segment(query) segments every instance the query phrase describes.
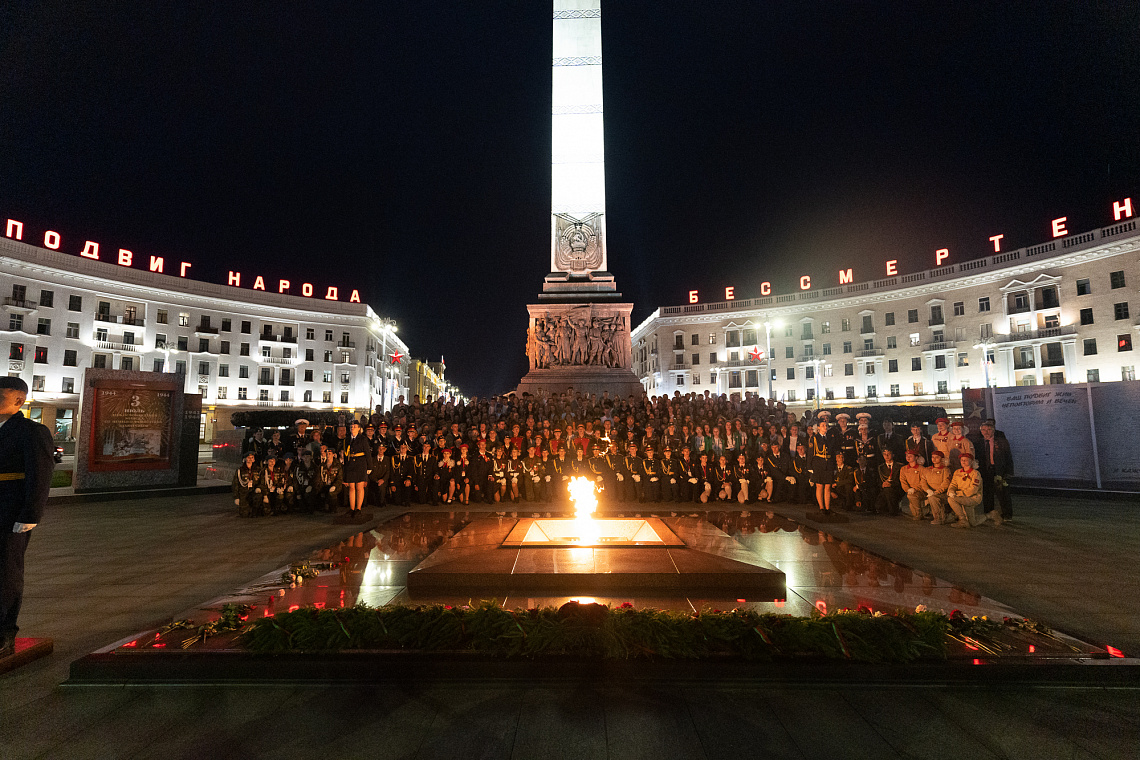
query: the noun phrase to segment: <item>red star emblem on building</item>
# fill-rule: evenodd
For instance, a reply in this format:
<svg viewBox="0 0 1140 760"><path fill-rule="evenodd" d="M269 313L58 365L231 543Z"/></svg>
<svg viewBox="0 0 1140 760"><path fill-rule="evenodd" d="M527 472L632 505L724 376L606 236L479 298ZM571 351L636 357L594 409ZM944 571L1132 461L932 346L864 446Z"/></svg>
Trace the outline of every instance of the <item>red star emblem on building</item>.
<svg viewBox="0 0 1140 760"><path fill-rule="evenodd" d="M761 361L764 357L764 351L757 347L749 351L748 355L750 361Z"/></svg>
<svg viewBox="0 0 1140 760"><path fill-rule="evenodd" d="M398 350L390 354L391 364L400 364L403 356Z"/></svg>

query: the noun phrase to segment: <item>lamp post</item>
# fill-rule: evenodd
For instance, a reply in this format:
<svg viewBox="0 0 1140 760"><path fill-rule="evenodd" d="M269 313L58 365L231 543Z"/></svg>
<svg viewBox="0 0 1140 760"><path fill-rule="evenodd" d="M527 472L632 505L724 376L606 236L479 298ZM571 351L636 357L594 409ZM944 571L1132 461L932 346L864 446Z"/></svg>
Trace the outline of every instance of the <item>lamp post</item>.
<svg viewBox="0 0 1140 760"><path fill-rule="evenodd" d="M818 359L812 359L813 371L813 375L815 382L815 406L817 413L820 408L820 393L821 389L820 382L820 372L822 360Z"/></svg>
<svg viewBox="0 0 1140 760"><path fill-rule="evenodd" d="M775 322L769 321L765 321L766 333L767 341L766 345L767 355L767 364L766 368L768 376L768 394L769 400L775 400L773 393L772 363L773 359L772 355L771 342L772 327L775 326L778 330L782 325L782 321L776 320Z"/></svg>

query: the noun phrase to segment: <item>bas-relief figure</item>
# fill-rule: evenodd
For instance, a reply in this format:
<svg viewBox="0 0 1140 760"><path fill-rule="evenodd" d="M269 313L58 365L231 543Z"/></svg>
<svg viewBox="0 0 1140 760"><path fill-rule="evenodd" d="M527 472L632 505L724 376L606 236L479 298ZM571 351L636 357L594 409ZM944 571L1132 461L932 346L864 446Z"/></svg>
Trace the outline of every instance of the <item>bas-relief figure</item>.
<svg viewBox="0 0 1140 760"><path fill-rule="evenodd" d="M632 354L628 325L624 317L618 315L598 316L588 315L576 316L572 313L565 315L549 315L534 318L527 337L527 354L532 370L563 366L598 366L610 368L629 368L628 358Z"/></svg>

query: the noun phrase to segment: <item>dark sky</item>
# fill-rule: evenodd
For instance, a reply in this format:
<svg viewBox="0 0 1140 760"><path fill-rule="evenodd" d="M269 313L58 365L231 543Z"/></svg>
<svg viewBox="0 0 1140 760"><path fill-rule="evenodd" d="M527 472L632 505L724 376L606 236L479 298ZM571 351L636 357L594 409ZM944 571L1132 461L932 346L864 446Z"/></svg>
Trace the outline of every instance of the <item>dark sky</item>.
<svg viewBox="0 0 1140 760"><path fill-rule="evenodd" d="M525 306L538 291L549 264L551 12L547 2L217 3L68 3L41 0L0 5L0 215L22 220L34 237L47 228L62 232L65 252L78 253L84 240L192 261L198 278L223 283L227 268L324 285L356 286L379 313L394 317L415 357L447 359L448 377L469 395L508 390L524 372ZM1002 233L1009 249L1049 239L1049 220L1066 215L1073 232L1106 225L1113 199L1140 198L1140 5L1134 2L920 3L606 1L603 7L609 264L640 322L655 306L682 303L693 288L709 301L731 284L740 298L756 297L761 280L786 293L807 273L822 287L834 285L839 265L854 267L856 281L880 277L885 259L898 258L902 272L930 268L934 249L948 247L955 261L987 254L990 235Z"/></svg>

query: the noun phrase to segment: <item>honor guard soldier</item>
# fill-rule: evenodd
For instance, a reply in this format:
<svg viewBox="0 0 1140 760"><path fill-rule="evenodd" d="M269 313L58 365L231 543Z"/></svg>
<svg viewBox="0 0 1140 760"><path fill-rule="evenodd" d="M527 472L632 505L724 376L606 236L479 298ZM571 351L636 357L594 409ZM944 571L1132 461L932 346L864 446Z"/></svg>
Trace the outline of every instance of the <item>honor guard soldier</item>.
<svg viewBox="0 0 1140 760"><path fill-rule="evenodd" d="M232 491L234 498L234 503L237 508L239 517L251 517L261 513L261 507L259 483L260 475L256 462L256 456L253 451L248 451L243 458L242 464L235 472L232 484Z"/></svg>
<svg viewBox="0 0 1140 760"><path fill-rule="evenodd" d="M691 459L691 451L688 446L684 446L681 451L681 456L677 463L678 469L679 499L681 503L695 502L698 479L695 474L696 463Z"/></svg>
<svg viewBox="0 0 1140 760"><path fill-rule="evenodd" d="M547 473L551 476L551 488L554 501L558 503L566 503L569 498L568 484L571 473L570 468L570 462L566 460L566 448L558 448L556 457L551 459Z"/></svg>
<svg viewBox="0 0 1140 760"><path fill-rule="evenodd" d="M640 501L641 488L640 484L642 468L640 459L637 454L637 444L633 441L629 441L627 455L622 459L621 470L618 474L618 479L621 484L622 500L635 503Z"/></svg>
<svg viewBox="0 0 1140 760"><path fill-rule="evenodd" d="M621 470L622 460L616 440L611 440L608 445L608 450L605 454L602 473L606 501L613 503L619 502L620 498L618 474Z"/></svg>
<svg viewBox="0 0 1140 760"><path fill-rule="evenodd" d="M0 532L0 659L13 655L18 628L17 621L23 598L25 556L32 530L40 523L49 493L54 464L55 449L49 430L43 425L25 418L20 410L27 398L28 385L18 377L0 377Z"/></svg>
<svg viewBox="0 0 1140 760"><path fill-rule="evenodd" d="M667 445L659 462L661 477L662 500L676 503L680 501L681 483L679 461L673 458L671 446Z"/></svg>
<svg viewBox="0 0 1140 760"><path fill-rule="evenodd" d="M861 512L870 512L874 510L878 490L877 467L870 455L860 458L858 462L859 466L854 469L853 474L854 482L855 510Z"/></svg>
<svg viewBox="0 0 1140 760"><path fill-rule="evenodd" d="M876 500L875 511L879 513L893 516L899 514L899 504L903 496L900 481L900 473L901 467L894 461L893 448L884 448L882 453L884 462L878 466L879 484L879 490Z"/></svg>
<svg viewBox="0 0 1140 760"><path fill-rule="evenodd" d="M654 458L654 450L652 446L647 444L645 451L645 457L641 460L642 466L642 492L644 501L655 503L661 501L661 474L658 461Z"/></svg>
<svg viewBox="0 0 1140 760"><path fill-rule="evenodd" d="M408 455L408 444L402 441L399 445L398 453L392 462L392 470L395 501L401 506L405 507L409 506L414 492L413 469L414 462L412 457Z"/></svg>
<svg viewBox="0 0 1140 760"><path fill-rule="evenodd" d="M856 430L849 425L850 417L845 411L836 415L836 426L829 431L832 445L832 451L836 453L841 450L845 452L847 465L852 467L857 454L855 444Z"/></svg>
<svg viewBox="0 0 1140 760"><path fill-rule="evenodd" d="M847 453L842 449L836 452L836 463L833 488L832 489L832 499L838 508L848 511L854 511L856 505L855 492L855 471L847 462Z"/></svg>
<svg viewBox="0 0 1140 760"><path fill-rule="evenodd" d="M600 444L594 443L592 454L589 461L591 477L596 489L604 489L605 485L606 460L600 447Z"/></svg>
<svg viewBox="0 0 1140 760"><path fill-rule="evenodd" d="M790 501L794 495L794 484L795 480L790 473L790 459L785 455L780 446L774 445L767 447L767 451L762 450L766 448L761 444L760 456L764 459L763 463L766 474L772 479L772 490L769 501L774 502L781 502Z"/></svg>
<svg viewBox="0 0 1140 760"><path fill-rule="evenodd" d="M808 504L814 500L813 489L811 482L811 465L807 455L807 442L801 438L798 442L794 458L792 459L790 477L794 478L792 502L798 504Z"/></svg>

